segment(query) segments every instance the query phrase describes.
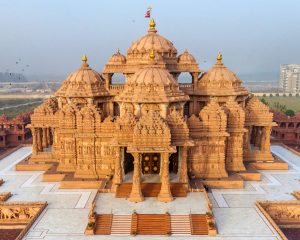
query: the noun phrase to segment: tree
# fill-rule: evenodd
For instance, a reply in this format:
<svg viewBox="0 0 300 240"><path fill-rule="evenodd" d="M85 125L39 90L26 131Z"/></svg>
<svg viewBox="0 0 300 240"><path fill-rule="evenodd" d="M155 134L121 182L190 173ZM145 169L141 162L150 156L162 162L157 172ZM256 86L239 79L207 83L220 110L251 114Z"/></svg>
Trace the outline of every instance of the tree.
<svg viewBox="0 0 300 240"><path fill-rule="evenodd" d="M295 112L291 109L289 109L285 111L285 113L286 115L291 117L294 116L295 116Z"/></svg>
<svg viewBox="0 0 300 240"><path fill-rule="evenodd" d="M266 105L270 105L268 103L265 99L266 98L262 98L261 101L263 103Z"/></svg>

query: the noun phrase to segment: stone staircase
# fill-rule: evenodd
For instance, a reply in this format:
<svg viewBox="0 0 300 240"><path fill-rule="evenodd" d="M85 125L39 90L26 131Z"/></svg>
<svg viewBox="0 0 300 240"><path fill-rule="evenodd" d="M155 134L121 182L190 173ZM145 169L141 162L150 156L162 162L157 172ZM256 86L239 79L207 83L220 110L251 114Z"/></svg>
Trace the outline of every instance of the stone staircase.
<svg viewBox="0 0 300 240"><path fill-rule="evenodd" d="M209 227L207 221L207 216L204 214L177 215L161 214L135 214L122 215L102 214L96 214L96 221L94 234L97 235L165 235L183 235L181 236L190 235L209 235Z"/></svg>
<svg viewBox="0 0 300 240"><path fill-rule="evenodd" d="M209 231L209 227L207 222L207 218L205 214L192 214L190 215L191 229L191 234L194 235L208 235Z"/></svg>
<svg viewBox="0 0 300 240"><path fill-rule="evenodd" d="M111 214L98 214L96 215L96 219L95 234L98 235L110 235L111 233L111 228L113 215Z"/></svg>
<svg viewBox="0 0 300 240"><path fill-rule="evenodd" d="M135 232L139 235L166 235L171 234L171 232L170 215L166 214L138 214L137 217L137 232Z"/></svg>
<svg viewBox="0 0 300 240"><path fill-rule="evenodd" d="M161 185L161 183L142 183L142 187L141 185L143 196L146 197L157 197L160 191ZM187 190L185 186L183 184L179 183L171 183L171 186L170 184L172 195L175 197L186 197L187 195ZM118 186L116 193L116 197L119 198L128 198L130 194L132 186L132 183L123 183Z"/></svg>
<svg viewBox="0 0 300 240"><path fill-rule="evenodd" d="M191 235L191 230L190 215L171 215L171 234L174 235Z"/></svg>
<svg viewBox="0 0 300 240"><path fill-rule="evenodd" d="M132 215L113 215L111 229L111 234L114 235L130 235L131 231L131 221Z"/></svg>

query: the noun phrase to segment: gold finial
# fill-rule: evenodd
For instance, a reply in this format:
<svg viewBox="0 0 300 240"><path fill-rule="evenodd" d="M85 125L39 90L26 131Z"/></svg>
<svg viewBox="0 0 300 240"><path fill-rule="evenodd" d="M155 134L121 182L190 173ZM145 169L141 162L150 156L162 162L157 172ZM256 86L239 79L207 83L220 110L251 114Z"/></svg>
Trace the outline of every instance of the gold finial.
<svg viewBox="0 0 300 240"><path fill-rule="evenodd" d="M153 49L150 51L149 58L152 60L156 59L155 58L155 53Z"/></svg>
<svg viewBox="0 0 300 240"><path fill-rule="evenodd" d="M217 60L220 61L222 60L222 54L219 52L217 56Z"/></svg>
<svg viewBox="0 0 300 240"><path fill-rule="evenodd" d="M82 60L85 64L87 61L87 56L85 55L82 57Z"/></svg>
<svg viewBox="0 0 300 240"><path fill-rule="evenodd" d="M149 27L150 30L155 30L156 23L155 22L153 18L150 20Z"/></svg>

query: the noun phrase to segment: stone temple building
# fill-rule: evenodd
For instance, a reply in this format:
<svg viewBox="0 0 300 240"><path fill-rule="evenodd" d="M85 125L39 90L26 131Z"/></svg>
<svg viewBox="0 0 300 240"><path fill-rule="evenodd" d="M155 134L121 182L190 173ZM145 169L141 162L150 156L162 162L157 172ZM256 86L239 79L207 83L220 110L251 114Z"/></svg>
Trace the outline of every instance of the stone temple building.
<svg viewBox="0 0 300 240"><path fill-rule="evenodd" d="M173 200L170 177L183 188L189 189L190 184L199 183L213 187L235 188L243 187L243 180L259 180L259 174L252 169L278 169L287 167L274 159L270 151L270 139L271 129L274 124L270 110L243 87L240 79L223 64L222 55L218 54L215 64L206 73L200 69L194 57L187 50L179 55L172 42L157 33L155 22L151 19L148 33L132 43L125 56L118 51L109 59L101 74L90 68L85 55L81 66L67 77L55 95L34 110L30 127L33 137L33 153L28 164L54 163L55 168L52 173L66 173L78 184L85 182L99 181L107 178L111 185L111 191L118 191L125 179L131 182L129 200L136 202L144 200L141 188L144 178L156 176L159 180L160 188L157 197L159 201L167 202ZM179 83L178 79L181 73L189 73L192 79L191 83ZM123 74L126 79L125 84L113 84L114 74Z"/></svg>

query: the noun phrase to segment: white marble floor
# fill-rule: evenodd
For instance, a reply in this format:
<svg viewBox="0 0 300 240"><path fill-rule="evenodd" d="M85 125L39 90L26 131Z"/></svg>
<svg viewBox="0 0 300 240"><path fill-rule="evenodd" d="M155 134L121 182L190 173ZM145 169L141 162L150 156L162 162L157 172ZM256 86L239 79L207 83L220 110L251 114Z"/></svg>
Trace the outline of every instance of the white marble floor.
<svg viewBox="0 0 300 240"><path fill-rule="evenodd" d="M130 202L123 198L115 198L113 193L99 195L96 204L96 212L110 214L108 213L119 214L132 214L134 210L138 213L143 214L151 213L154 214L163 214L167 212L171 214L184 214L197 213L199 214L208 212L207 202L205 198L204 193L198 192L196 193L188 193L188 196L185 198L177 198L170 202L166 203L159 202L156 198L145 198L145 201L137 203Z"/></svg>
<svg viewBox="0 0 300 240"><path fill-rule="evenodd" d="M272 151L280 157L287 161L290 168L288 171L261 171L262 175L262 181L256 182L245 182L245 189L235 190L227 190L213 189L209 196L213 204L213 210L216 220L219 234L215 237L183 236L174 236L168 237L156 236L142 236L132 237L132 239L213 239L255 240L258 239L263 240L280 239L280 238L264 217L256 208L254 202L259 199L266 199L270 200L279 199L295 199L290 193L295 190L300 190L300 157L279 146L272 146ZM86 223L90 205L97 191L88 189L82 190L62 190L58 189L58 183L51 183L41 182L41 176L42 172L16 172L13 166L31 153L31 149L27 146L18 150L0 161L0 178L4 178L5 182L0 188L0 191L11 191L14 195L8 201L48 201L48 206L32 227L24 239L31 240L35 239L58 240L64 239L68 240L97 239L131 239L131 236L84 236L84 230ZM127 202L123 200L120 204L115 205L108 200L113 196L107 195L102 196L106 196L106 200L97 205L98 210L103 212L107 208L111 208L113 212L123 211L122 209L132 210ZM201 197L192 201L182 202L181 212L193 208L197 201L202 202ZM172 211L172 206L168 211ZM166 208L161 209L163 212ZM152 204L150 200L149 206Z"/></svg>

